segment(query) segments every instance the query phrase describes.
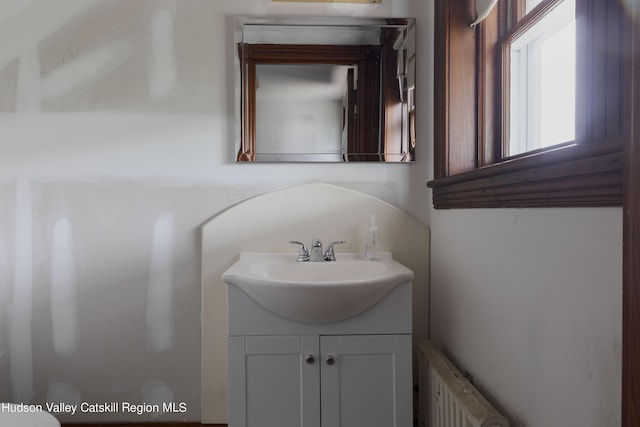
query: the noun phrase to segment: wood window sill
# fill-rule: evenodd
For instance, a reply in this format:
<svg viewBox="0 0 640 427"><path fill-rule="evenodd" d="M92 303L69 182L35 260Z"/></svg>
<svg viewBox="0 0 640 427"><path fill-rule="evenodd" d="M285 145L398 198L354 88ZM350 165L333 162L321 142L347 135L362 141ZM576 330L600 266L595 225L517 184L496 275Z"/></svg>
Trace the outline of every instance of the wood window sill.
<svg viewBox="0 0 640 427"><path fill-rule="evenodd" d="M623 138L609 139L565 146L511 159L469 171L436 179L427 184L433 191L433 201L435 209L467 208L534 207L621 206L623 193Z"/></svg>

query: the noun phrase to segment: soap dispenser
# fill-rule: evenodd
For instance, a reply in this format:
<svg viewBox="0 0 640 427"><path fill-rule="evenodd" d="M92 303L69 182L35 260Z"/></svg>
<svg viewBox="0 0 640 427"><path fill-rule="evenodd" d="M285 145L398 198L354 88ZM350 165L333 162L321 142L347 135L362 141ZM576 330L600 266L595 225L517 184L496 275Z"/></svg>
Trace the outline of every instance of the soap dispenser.
<svg viewBox="0 0 640 427"><path fill-rule="evenodd" d="M383 249L377 225L376 224L376 218L374 214L370 214L370 227L367 235L366 242L364 250L364 258L370 260L378 260L382 257Z"/></svg>

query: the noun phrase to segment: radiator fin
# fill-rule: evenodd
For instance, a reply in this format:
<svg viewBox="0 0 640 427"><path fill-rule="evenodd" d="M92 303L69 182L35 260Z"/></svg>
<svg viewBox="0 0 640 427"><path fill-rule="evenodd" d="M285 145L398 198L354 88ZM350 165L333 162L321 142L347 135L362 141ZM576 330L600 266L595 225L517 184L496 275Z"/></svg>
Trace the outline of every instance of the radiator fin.
<svg viewBox="0 0 640 427"><path fill-rule="evenodd" d="M419 389L420 393L419 406L419 427L509 427L508 420L497 411L460 372L431 341L422 341L418 346Z"/></svg>

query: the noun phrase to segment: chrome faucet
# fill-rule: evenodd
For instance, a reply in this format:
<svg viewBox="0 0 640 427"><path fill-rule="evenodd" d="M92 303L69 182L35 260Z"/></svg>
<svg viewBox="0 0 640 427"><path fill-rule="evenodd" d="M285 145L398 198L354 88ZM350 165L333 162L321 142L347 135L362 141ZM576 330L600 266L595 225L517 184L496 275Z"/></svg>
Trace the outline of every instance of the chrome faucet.
<svg viewBox="0 0 640 427"><path fill-rule="evenodd" d="M298 241L293 241L293 240L289 243L301 245L300 246L299 253L297 259L298 262L302 262L309 261L310 259L310 255L308 250L302 242Z"/></svg>
<svg viewBox="0 0 640 427"><path fill-rule="evenodd" d="M300 245L299 253L297 259L298 262L305 262L309 261L313 262L330 261L335 261L336 259L334 249L334 244L342 244L347 242L341 240L332 242L329 246L326 251L323 252L323 248L322 241L318 239L313 239L311 246L311 250L308 250L303 242L290 240L290 243Z"/></svg>
<svg viewBox="0 0 640 427"><path fill-rule="evenodd" d="M321 240L315 238L312 242L310 252L310 260L308 261L315 262L319 262L324 260L323 255L323 246Z"/></svg>
<svg viewBox="0 0 640 427"><path fill-rule="evenodd" d="M342 244L346 243L346 241L340 240L339 241L335 241L330 244L323 256L323 257L325 261L335 261L336 259L334 249L334 245L337 244Z"/></svg>

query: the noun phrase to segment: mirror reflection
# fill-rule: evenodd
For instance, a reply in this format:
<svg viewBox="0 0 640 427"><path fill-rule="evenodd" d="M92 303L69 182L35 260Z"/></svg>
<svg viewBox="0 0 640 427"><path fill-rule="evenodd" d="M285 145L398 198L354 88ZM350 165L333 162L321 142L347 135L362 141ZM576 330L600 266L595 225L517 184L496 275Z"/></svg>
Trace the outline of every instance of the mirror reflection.
<svg viewBox="0 0 640 427"><path fill-rule="evenodd" d="M256 69L257 86L256 95L256 134L260 136L259 143L260 153L270 153L272 160L288 160L294 147L296 159L302 161L342 161L341 155L348 131L348 123L343 113L343 100L348 97L351 83L347 79L354 79L354 67L345 65L311 64L257 64ZM305 142L294 145L284 143L288 141Z"/></svg>
<svg viewBox="0 0 640 427"><path fill-rule="evenodd" d="M240 118L238 122L237 161L334 162L365 161L413 163L415 154L415 97L414 19L304 18L257 18L237 17L236 22L236 49L238 69L236 76L239 88L237 101Z"/></svg>

